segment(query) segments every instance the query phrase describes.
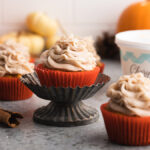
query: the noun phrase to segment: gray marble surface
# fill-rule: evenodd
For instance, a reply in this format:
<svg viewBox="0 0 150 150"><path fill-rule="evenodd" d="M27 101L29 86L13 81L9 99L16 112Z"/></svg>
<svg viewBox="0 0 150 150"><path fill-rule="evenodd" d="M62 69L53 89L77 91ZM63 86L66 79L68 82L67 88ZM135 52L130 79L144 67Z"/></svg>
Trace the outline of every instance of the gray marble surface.
<svg viewBox="0 0 150 150"><path fill-rule="evenodd" d="M76 127L54 127L37 124L32 121L32 117L34 110L40 107L49 103L49 101L43 100L39 98L34 95L33 97L29 99L24 101L10 102L0 102L0 107L10 110L22 113L24 118L21 123L18 127L13 129L11 128L0 127L0 150L57 150L121 150L119 149L126 150L149 150L150 146L140 147L130 147L118 145L112 143L108 140L102 117L100 112L100 117L98 122L89 125ZM105 74L111 75L111 80L104 88L99 91L91 98L84 102L100 110L99 108L101 104L107 102L108 98L105 95L105 91L109 84L117 80L121 74L120 62L104 61L105 65L106 63Z"/></svg>

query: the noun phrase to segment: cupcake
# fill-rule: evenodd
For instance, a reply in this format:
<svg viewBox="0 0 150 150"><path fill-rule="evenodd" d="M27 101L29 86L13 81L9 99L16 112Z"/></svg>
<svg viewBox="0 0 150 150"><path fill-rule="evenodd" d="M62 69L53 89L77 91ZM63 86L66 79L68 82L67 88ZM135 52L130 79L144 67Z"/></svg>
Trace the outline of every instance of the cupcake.
<svg viewBox="0 0 150 150"><path fill-rule="evenodd" d="M63 37L59 40L56 43L52 48L43 52L40 58L42 63L38 65L35 69L42 85L44 85L48 87L52 86L59 87L71 87L73 88L77 86L81 87L85 86L89 86L93 84L95 81L99 72L100 72L100 68L97 64L96 59L92 52L89 49L88 44L87 40L79 38L72 36L68 36L70 37Z"/></svg>
<svg viewBox="0 0 150 150"><path fill-rule="evenodd" d="M0 45L0 100L21 100L26 99L32 96L32 92L24 85L20 81L19 79L22 75L33 72L34 66L34 64L29 62L30 58L29 53L27 48L20 44L16 43L12 41L8 41L3 44Z"/></svg>
<svg viewBox="0 0 150 150"><path fill-rule="evenodd" d="M108 136L111 141L119 144L130 145L146 145L150 144L150 79L145 77L142 73L137 73L135 74L122 76L117 82L112 84L108 89L107 91L107 95L110 99L111 100L107 103L102 105L101 109L105 124Z"/></svg>

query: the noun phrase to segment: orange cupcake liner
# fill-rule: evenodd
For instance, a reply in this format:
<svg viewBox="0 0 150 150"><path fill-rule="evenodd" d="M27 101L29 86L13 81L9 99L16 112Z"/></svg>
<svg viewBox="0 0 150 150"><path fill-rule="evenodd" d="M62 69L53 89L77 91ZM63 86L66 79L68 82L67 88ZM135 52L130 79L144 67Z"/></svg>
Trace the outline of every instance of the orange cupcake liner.
<svg viewBox="0 0 150 150"><path fill-rule="evenodd" d="M31 56L29 62L31 63L35 63L35 59L32 57Z"/></svg>
<svg viewBox="0 0 150 150"><path fill-rule="evenodd" d="M136 145L134 146L146 145L150 144L150 117L140 117L128 116L121 114L109 111L106 107L108 103L104 103L106 104L101 105L101 109L108 136L111 141L119 144L128 145Z"/></svg>
<svg viewBox="0 0 150 150"><path fill-rule="evenodd" d="M30 98L33 94L23 83L20 83L22 82L18 79L20 78L14 77L0 77L0 100L8 100L13 101L18 100L22 100Z"/></svg>
<svg viewBox="0 0 150 150"><path fill-rule="evenodd" d="M99 72L100 72L100 68L98 67L91 71L77 72L68 72L56 70L49 69L45 68L42 64L39 64L35 69L38 75L40 81L42 85L44 85L48 87L52 86L59 87L70 87L75 88L77 86L81 87L85 86L89 86L93 84L95 81Z"/></svg>
<svg viewBox="0 0 150 150"><path fill-rule="evenodd" d="M100 73L103 73L104 72L105 64L101 62L97 65L100 67Z"/></svg>

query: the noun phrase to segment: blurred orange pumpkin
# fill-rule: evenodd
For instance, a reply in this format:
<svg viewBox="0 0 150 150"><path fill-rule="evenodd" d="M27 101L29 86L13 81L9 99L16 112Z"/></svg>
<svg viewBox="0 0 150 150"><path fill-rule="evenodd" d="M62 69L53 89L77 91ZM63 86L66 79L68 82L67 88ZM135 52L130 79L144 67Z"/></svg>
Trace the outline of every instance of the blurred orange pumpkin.
<svg viewBox="0 0 150 150"><path fill-rule="evenodd" d="M117 31L115 32L120 32L128 30L146 29L150 29L150 0L143 0L145 1L138 2L131 5L124 10L119 19L117 26Z"/></svg>

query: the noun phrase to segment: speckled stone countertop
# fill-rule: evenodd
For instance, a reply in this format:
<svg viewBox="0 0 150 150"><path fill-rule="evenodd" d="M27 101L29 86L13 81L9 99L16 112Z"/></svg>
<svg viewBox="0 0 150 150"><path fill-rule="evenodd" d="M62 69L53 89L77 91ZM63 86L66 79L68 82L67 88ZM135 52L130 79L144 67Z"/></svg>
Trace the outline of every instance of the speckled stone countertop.
<svg viewBox="0 0 150 150"><path fill-rule="evenodd" d="M54 127L43 125L37 124L32 121L32 117L34 110L40 107L49 103L49 101L43 100L39 98L34 95L32 98L24 101L12 102L0 102L0 107L10 110L22 113L24 118L21 123L18 127L13 129L11 128L0 127L0 150L121 150L119 149L126 150L149 150L150 146L140 147L130 147L118 145L112 143L108 140L102 117L100 112L100 117L98 122L88 125L84 126L72 127ZM91 105L99 110L100 105L108 101L108 99L105 95L105 91L109 84L117 80L121 74L121 70L120 63L116 61L103 61L106 65L105 74L111 76L111 80L104 88L99 91L91 98L83 102Z"/></svg>

